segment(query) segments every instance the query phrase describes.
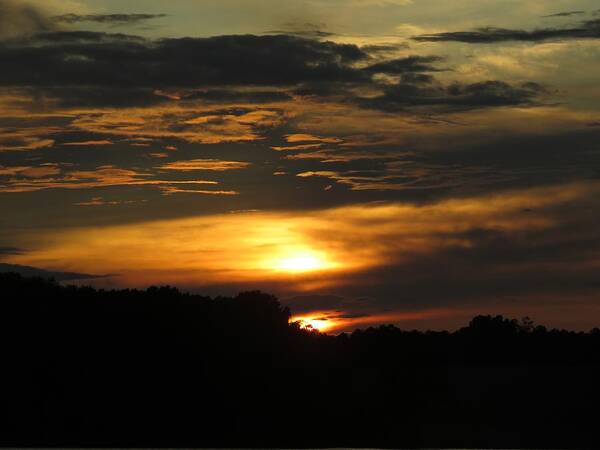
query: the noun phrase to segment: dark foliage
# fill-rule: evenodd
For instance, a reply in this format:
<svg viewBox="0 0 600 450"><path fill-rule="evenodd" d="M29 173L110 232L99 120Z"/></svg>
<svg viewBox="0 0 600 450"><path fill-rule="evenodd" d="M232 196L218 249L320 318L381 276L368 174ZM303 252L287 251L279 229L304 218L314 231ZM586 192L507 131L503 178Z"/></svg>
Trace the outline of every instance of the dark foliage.
<svg viewBox="0 0 600 450"><path fill-rule="evenodd" d="M2 349L2 372L0 444L5 446L218 447L393 447L598 448L597 411L599 402L600 330L584 333L544 329L527 319L520 321L482 315L457 332L408 332L389 325L331 337L287 324L291 313L272 296L258 292L243 293L234 298L209 298L185 294L172 287L113 291L61 286L53 282L11 274L0 274Z"/></svg>

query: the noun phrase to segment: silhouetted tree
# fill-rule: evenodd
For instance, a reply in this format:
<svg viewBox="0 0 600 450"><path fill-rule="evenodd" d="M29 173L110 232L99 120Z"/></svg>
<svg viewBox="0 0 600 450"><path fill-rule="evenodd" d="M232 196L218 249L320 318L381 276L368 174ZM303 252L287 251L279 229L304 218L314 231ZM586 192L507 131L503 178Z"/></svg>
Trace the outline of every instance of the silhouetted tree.
<svg viewBox="0 0 600 450"><path fill-rule="evenodd" d="M478 316L457 332L407 331L390 324L333 336L289 322L292 313L273 296L256 290L233 297L212 298L184 293L171 286L144 289L103 290L63 285L39 278L24 278L15 274L0 274L0 352L2 364L0 383L0 444L5 446L178 447L440 447L599 448L596 408L600 398L600 329L585 333L545 329L526 317L520 321L497 316Z"/></svg>

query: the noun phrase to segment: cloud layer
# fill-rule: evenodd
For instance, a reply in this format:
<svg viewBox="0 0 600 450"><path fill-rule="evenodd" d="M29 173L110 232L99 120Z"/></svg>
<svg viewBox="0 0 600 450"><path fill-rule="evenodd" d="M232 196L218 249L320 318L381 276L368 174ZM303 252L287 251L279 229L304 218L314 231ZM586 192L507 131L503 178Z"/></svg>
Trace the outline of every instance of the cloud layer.
<svg viewBox="0 0 600 450"><path fill-rule="evenodd" d="M510 41L514 41L537 42L551 40L586 39L596 39L600 38L600 19L594 19L581 22L577 27L563 28L541 28L531 31L488 27L470 31L455 31L438 33L416 36L412 39L422 42L449 42L451 41L478 44L487 44Z"/></svg>
<svg viewBox="0 0 600 450"><path fill-rule="evenodd" d="M215 294L260 287L284 295L303 317L349 327L404 320L450 320L458 314L499 313L547 314L549 323L558 318L549 304L570 311L570 319L585 321L597 300L597 181L600 177L600 93L594 75L600 70L599 25L588 0L542 5L538 2L406 1L301 0L273 8L275 1L219 2L145 2L147 10L114 11L98 2L25 2L0 0L0 194L4 213L0 218L0 259L58 271L121 274L98 282L104 285L174 283Z"/></svg>

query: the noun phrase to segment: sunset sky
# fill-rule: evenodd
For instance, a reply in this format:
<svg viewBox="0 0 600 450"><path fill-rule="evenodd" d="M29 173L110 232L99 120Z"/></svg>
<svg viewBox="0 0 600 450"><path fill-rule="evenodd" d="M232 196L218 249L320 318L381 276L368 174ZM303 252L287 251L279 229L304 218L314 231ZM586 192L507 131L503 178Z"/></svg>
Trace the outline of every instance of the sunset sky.
<svg viewBox="0 0 600 450"><path fill-rule="evenodd" d="M546 325L586 330L599 324L600 301L600 4L595 0L233 0L0 0L0 263L105 276L80 282L108 288L169 284L206 295L229 295L252 288L275 293L303 321L330 333L389 322L407 328L456 328L478 313L528 317Z"/></svg>

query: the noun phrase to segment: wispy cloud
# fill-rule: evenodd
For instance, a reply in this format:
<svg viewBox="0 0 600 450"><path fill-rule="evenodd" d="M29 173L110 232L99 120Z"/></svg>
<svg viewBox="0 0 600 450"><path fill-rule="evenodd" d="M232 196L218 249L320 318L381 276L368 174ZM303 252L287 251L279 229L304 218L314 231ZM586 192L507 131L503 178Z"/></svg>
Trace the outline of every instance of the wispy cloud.
<svg viewBox="0 0 600 450"><path fill-rule="evenodd" d="M218 185L217 181L199 180L166 180L156 179L149 173L141 173L134 170L120 168L112 166L102 166L92 170L67 171L59 177L48 178L40 176L34 179L16 178L0 181L0 192L31 192L50 189L91 189L115 186L155 186L160 188L179 185L193 186L198 185ZM15 173L21 174L22 170Z"/></svg>
<svg viewBox="0 0 600 450"><path fill-rule="evenodd" d="M595 19L582 22L577 26L568 28L541 28L530 31L489 27L476 29L471 31L453 31L422 35L413 37L414 40L424 42L448 42L452 41L476 44L485 44L510 41L517 41L536 42L550 40L585 39L600 39L600 20Z"/></svg>
<svg viewBox="0 0 600 450"><path fill-rule="evenodd" d="M195 159L193 160L176 161L159 166L158 169L164 170L181 171L185 172L192 171L221 171L238 170L247 168L250 164L246 162L220 160L216 159Z"/></svg>
<svg viewBox="0 0 600 450"><path fill-rule="evenodd" d="M166 14L145 14L141 13L133 14L77 14L71 13L62 15L54 16L53 19L58 22L68 23L70 24L84 22L95 22L105 24L118 25L133 24L154 19L166 17Z"/></svg>
<svg viewBox="0 0 600 450"><path fill-rule="evenodd" d="M61 144L61 145L66 146L75 146L79 147L96 146L100 146L111 145L114 143L110 140L104 139L102 140L92 140L88 141L72 142L66 142Z"/></svg>
<svg viewBox="0 0 600 450"><path fill-rule="evenodd" d="M585 14L585 11L579 10L576 10L572 11L566 11L542 16L542 17L547 18L565 17L569 17L577 15L581 15Z"/></svg>

